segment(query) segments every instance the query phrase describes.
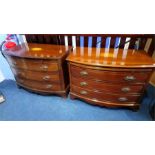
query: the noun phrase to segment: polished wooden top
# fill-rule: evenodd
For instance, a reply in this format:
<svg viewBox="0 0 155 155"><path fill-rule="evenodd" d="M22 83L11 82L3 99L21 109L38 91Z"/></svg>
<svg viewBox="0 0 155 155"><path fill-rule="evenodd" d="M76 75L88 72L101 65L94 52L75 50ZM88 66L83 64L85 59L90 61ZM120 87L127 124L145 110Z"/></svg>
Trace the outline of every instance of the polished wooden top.
<svg viewBox="0 0 155 155"><path fill-rule="evenodd" d="M140 67L144 68L151 67L155 67L155 61L150 57L148 55L145 51L142 51L138 50L138 51L131 49L126 50L124 49L120 49L98 48L94 48L78 47L74 49L73 50L67 58L68 61L75 62L81 64L91 65L96 66L115 67L122 67L135 68Z"/></svg>
<svg viewBox="0 0 155 155"><path fill-rule="evenodd" d="M19 57L28 58L36 58L41 59L39 58L46 59L52 59L59 58L63 57L68 51L69 50L69 46L68 48L62 45L58 45L44 44L38 44L30 43L28 44L22 44L10 49L4 50L3 53L7 55Z"/></svg>

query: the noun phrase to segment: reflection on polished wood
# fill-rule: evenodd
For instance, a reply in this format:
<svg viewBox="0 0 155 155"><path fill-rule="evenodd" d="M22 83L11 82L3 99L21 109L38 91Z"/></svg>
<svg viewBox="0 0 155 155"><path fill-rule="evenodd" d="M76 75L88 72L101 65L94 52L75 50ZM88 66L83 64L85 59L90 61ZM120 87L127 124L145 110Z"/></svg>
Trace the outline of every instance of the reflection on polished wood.
<svg viewBox="0 0 155 155"><path fill-rule="evenodd" d="M69 58L68 56L67 60L81 64L92 65L98 66L113 67L122 67L135 68L144 67L142 68L149 67L155 67L155 61L153 61L151 57L149 57L145 51L138 50L138 51L130 49L126 50L127 49L113 49L103 48L99 49L93 48L82 48L76 47L78 48L74 49L72 53L70 53Z"/></svg>
<svg viewBox="0 0 155 155"><path fill-rule="evenodd" d="M65 60L68 54L68 49L70 49L63 46L56 45L38 44L23 44L21 45L15 47L15 48L4 50L3 53L7 60L11 68L16 80L17 84L22 87L31 91L42 94L57 94L66 97L69 88L69 84L68 71L67 64Z"/></svg>
<svg viewBox="0 0 155 155"><path fill-rule="evenodd" d="M155 67L155 61L150 57L143 51L138 51L129 49L95 48L79 48L77 47L71 52L67 58L69 67L70 81L70 96L72 99L79 98L89 103L102 106L113 107L127 107L135 109L139 108L142 97L151 75Z"/></svg>
<svg viewBox="0 0 155 155"><path fill-rule="evenodd" d="M60 58L66 55L66 50L67 52L69 48L64 47L66 46L61 45L57 45L43 44L37 44L29 43L28 46L26 44L22 44L13 48L5 50L5 54L12 56L14 56L22 58L33 58L38 59L36 58L41 59L39 58L46 59L55 59Z"/></svg>

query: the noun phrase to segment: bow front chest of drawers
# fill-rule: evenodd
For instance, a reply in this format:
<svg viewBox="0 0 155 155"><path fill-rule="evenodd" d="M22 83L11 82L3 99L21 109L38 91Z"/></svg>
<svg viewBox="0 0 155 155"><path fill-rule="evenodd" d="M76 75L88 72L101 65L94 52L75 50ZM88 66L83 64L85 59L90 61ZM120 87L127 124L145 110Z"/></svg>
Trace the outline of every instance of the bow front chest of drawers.
<svg viewBox="0 0 155 155"><path fill-rule="evenodd" d="M68 52L65 46L54 45L40 44L28 44L28 47L25 43L21 45L15 47L15 48L4 50L3 53L7 60L15 77L17 83L19 87L22 87L34 92L42 94L57 94L62 96L65 97L67 92L69 88L68 73L67 64L65 60L67 55L68 55Z"/></svg>
<svg viewBox="0 0 155 155"><path fill-rule="evenodd" d="M146 86L155 66L155 62L143 51L116 49L80 48L80 47L73 50L67 58L69 67L70 79L70 96L72 99L77 98L81 99L89 103L102 106L113 107L127 107L136 110L139 108L140 102Z"/></svg>

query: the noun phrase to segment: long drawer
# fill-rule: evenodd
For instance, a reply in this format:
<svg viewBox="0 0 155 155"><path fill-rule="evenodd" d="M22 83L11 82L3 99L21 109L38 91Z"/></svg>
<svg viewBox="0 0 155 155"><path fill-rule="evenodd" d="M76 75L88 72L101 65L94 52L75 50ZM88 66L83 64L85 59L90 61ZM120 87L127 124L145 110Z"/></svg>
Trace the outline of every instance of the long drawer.
<svg viewBox="0 0 155 155"><path fill-rule="evenodd" d="M97 81L103 82L105 81L114 82L121 83L119 82L125 83L123 82L134 83L145 83L150 75L148 72L152 73L149 71L141 72L140 70L134 71L123 71L123 68L122 71L111 71L101 70L91 69L83 67L80 67L72 65L71 64L70 69L72 76L81 78L86 79L93 79Z"/></svg>
<svg viewBox="0 0 155 155"><path fill-rule="evenodd" d="M12 70L16 78L17 77L25 78L27 79L41 81L53 81L59 83L60 83L60 79L59 74L58 72L51 73L51 72L38 71L34 71L22 69L13 68L12 66Z"/></svg>
<svg viewBox="0 0 155 155"><path fill-rule="evenodd" d="M94 101L96 100L103 101L108 101L112 102L112 101L116 103L121 103L123 104L131 102L135 103L139 101L140 95L134 95L120 94L116 94L101 92L97 92L85 89L78 87L72 85L71 88L71 92L81 96L85 98L85 97L90 99Z"/></svg>
<svg viewBox="0 0 155 155"><path fill-rule="evenodd" d="M58 65L56 61L47 60L35 59L28 59L24 58L26 59L23 58L23 59L15 57L7 57L7 59L10 65L14 67L19 68L30 70L43 71L58 71Z"/></svg>
<svg viewBox="0 0 155 155"><path fill-rule="evenodd" d="M76 86L81 87L81 88L95 91L103 91L111 93L118 93L131 94L129 93L133 94L135 94L133 93L138 94L142 93L143 87L143 85L139 85L127 84L114 84L116 83L112 84L111 82L111 84L104 82L97 81L93 80L87 80L80 78L72 77L71 79L71 83Z"/></svg>
<svg viewBox="0 0 155 155"><path fill-rule="evenodd" d="M18 83L23 86L27 87L28 88L42 90L51 92L49 91L60 91L61 89L61 88L60 84L48 82L49 83L45 82L41 82L32 80L29 80L21 78L16 78L17 82Z"/></svg>

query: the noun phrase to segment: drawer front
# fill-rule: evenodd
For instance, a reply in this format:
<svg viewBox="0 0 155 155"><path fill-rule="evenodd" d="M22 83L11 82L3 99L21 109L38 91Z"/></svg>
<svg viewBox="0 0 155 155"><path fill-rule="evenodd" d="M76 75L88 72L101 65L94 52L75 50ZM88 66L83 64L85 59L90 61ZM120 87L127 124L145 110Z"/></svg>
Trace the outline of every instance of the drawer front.
<svg viewBox="0 0 155 155"><path fill-rule="evenodd" d="M71 88L71 92L81 96L84 97L86 97L90 99L96 101L94 100L104 101L108 101L112 102L125 104L126 103L133 102L135 103L139 101L140 95L132 95L120 94L116 94L101 92L97 92L85 89L83 89L79 87L73 86L72 84Z"/></svg>
<svg viewBox="0 0 155 155"><path fill-rule="evenodd" d="M103 92L106 91L104 92L115 93L122 93L126 94L130 93L132 94L136 93L138 94L142 93L143 87L143 85L139 85L123 84L119 85L121 84L110 84L105 82L101 82L93 80L87 80L80 78L72 77L71 82L74 85L82 88L85 89L97 91L98 90Z"/></svg>
<svg viewBox="0 0 155 155"><path fill-rule="evenodd" d="M21 58L7 57L7 59L10 65L14 67L19 68L30 70L43 71L58 71L58 65L56 61L47 60L27 59Z"/></svg>
<svg viewBox="0 0 155 155"><path fill-rule="evenodd" d="M33 80L42 81L51 81L59 83L60 82L59 73L44 72L42 71L38 72L40 71L34 71L26 70L22 69L12 68L13 74L14 72L15 77L19 77Z"/></svg>
<svg viewBox="0 0 155 155"><path fill-rule="evenodd" d="M13 57L9 57L7 56L6 58L8 62L11 66L14 66L23 68L24 66L24 60L23 62L24 59Z"/></svg>
<svg viewBox="0 0 155 155"><path fill-rule="evenodd" d="M124 73L122 68L122 72L120 71L108 71L92 69L87 69L83 67L79 67L71 65L70 70L71 68L71 74L75 77L79 77L85 79L92 79L96 80L100 82L108 81L111 82L115 82L120 83L120 82L124 83L128 82L129 83L145 83L146 81L150 75L150 71L148 72L142 72L124 71Z"/></svg>
<svg viewBox="0 0 155 155"><path fill-rule="evenodd" d="M47 91L60 91L61 89L61 88L60 84L53 83L49 82L48 83L46 82L42 82L30 80L25 79L21 78L16 78L17 82L18 83L22 85L23 86L33 89L35 89Z"/></svg>

